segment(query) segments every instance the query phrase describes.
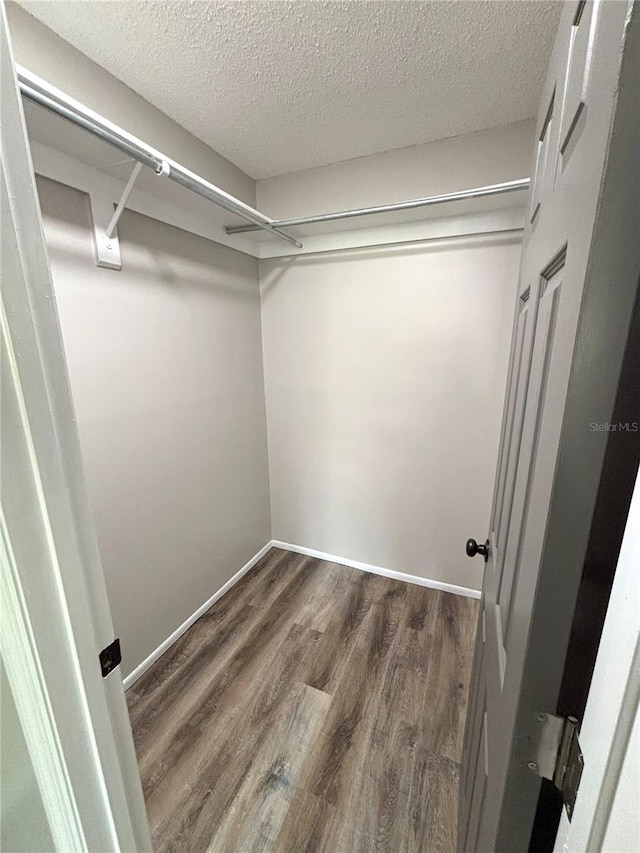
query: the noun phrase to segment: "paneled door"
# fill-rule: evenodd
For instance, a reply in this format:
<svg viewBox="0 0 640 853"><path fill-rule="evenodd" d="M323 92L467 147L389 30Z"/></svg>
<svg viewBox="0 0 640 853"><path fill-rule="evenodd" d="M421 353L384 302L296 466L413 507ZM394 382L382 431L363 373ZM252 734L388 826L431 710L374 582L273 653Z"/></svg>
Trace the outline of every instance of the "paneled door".
<svg viewBox="0 0 640 853"><path fill-rule="evenodd" d="M581 320L581 312L589 278L590 262L610 154L613 122L618 105L617 95L628 41L629 18L638 11L631 2L595 0L565 3L537 120L533 178L524 239L500 449L488 540L483 544L467 542L468 556L486 561L460 784L458 853L490 853L495 850L526 851L531 827L523 825L519 841L513 832L505 842L505 792L510 763L527 752L518 745L517 716L549 516L558 473L557 466ZM566 618L570 621L574 606L567 593ZM559 583L557 604L562 609L565 590ZM549 636L549 659L558 650ZM522 796L536 797L535 788L522 791Z"/></svg>

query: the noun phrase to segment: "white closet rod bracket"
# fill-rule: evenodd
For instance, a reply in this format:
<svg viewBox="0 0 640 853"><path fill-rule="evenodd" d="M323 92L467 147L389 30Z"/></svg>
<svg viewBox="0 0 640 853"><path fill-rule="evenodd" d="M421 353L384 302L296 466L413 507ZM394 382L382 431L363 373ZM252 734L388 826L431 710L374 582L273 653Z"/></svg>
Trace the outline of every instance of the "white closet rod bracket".
<svg viewBox="0 0 640 853"><path fill-rule="evenodd" d="M143 166L141 162L137 162L134 167L125 187L111 219L106 229L106 239L110 241L116 228L122 213L134 187L137 178Z"/></svg>
<svg viewBox="0 0 640 853"><path fill-rule="evenodd" d="M93 188L89 191L89 195L93 230L93 237L96 265L100 267L117 270L121 269L121 254L118 234L116 230L117 225L132 192L137 178L143 166L142 162L136 162L122 193L119 201L114 210L112 196L97 188Z"/></svg>
<svg viewBox="0 0 640 853"><path fill-rule="evenodd" d="M91 188L88 193L89 197L92 223L92 228L96 265L100 267L117 270L121 269L121 255L118 235L114 225L109 236L107 233L114 218L113 196L96 188Z"/></svg>

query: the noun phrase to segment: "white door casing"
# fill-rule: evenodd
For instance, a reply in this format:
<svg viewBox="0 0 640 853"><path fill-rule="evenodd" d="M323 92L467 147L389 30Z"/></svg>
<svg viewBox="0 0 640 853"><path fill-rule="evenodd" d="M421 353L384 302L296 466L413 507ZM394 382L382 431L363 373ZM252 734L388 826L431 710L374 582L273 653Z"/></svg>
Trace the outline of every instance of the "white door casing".
<svg viewBox="0 0 640 853"><path fill-rule="evenodd" d="M640 850L640 573L640 475L637 480L621 549L580 736L581 746L589 760L585 766L571 822L563 814L554 853L584 853L591 850L600 853L617 853Z"/></svg>
<svg viewBox="0 0 640 853"><path fill-rule="evenodd" d="M97 655L114 637L102 571L83 479L77 431L21 103L13 67L4 3L1 11L2 217L2 335L1 508L2 656L57 851L141 851L152 849L119 669L103 679Z"/></svg>

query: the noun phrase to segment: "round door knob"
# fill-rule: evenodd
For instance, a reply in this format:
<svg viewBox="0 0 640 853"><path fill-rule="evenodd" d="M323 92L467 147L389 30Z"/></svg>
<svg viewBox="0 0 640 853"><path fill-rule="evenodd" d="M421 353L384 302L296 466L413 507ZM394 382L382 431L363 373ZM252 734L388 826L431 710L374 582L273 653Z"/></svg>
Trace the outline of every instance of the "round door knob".
<svg viewBox="0 0 640 853"><path fill-rule="evenodd" d="M471 538L466 541L466 553L469 557L473 557L479 554L484 557L485 563L488 559L489 549L489 540L486 540L484 544L478 544L475 539Z"/></svg>

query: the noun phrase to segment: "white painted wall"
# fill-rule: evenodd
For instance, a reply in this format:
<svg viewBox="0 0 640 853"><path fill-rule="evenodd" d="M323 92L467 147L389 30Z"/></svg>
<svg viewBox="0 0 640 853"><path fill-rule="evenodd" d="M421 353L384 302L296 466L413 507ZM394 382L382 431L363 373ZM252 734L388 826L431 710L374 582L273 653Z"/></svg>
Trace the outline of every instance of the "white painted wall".
<svg viewBox="0 0 640 853"><path fill-rule="evenodd" d="M487 531L496 460L520 250L519 239L512 237L475 238L261 262L262 309L273 538L362 562L465 587L480 589L483 563L464 556L464 542L470 535L483 540Z"/></svg>
<svg viewBox="0 0 640 853"><path fill-rule="evenodd" d="M464 542L470 536L483 540L488 528L520 253L520 234L441 240L260 261L273 538L279 540L421 577L475 589L481 588L483 562L465 557ZM377 204L491 184L529 176L534 130L528 122L257 182L258 204L275 216L284 217Z"/></svg>
<svg viewBox="0 0 640 853"><path fill-rule="evenodd" d="M531 176L535 123L527 121L502 127L360 158L258 181L257 186L257 203L260 210L275 218L287 218L389 203L468 189Z"/></svg>
<svg viewBox="0 0 640 853"><path fill-rule="evenodd" d="M250 559L270 538L267 455L257 260L128 211L118 225L124 267L118 272L95 267L87 195L44 179L37 180L88 482L115 627L123 645L123 675L128 674Z"/></svg>
<svg viewBox="0 0 640 853"><path fill-rule="evenodd" d="M637 853L640 849L640 714L638 704L640 689L640 662L637 657L640 640L640 475L636 484L628 518L580 735L585 764L571 824L563 812L555 847L556 853ZM623 734L625 718L631 722L629 740Z"/></svg>

